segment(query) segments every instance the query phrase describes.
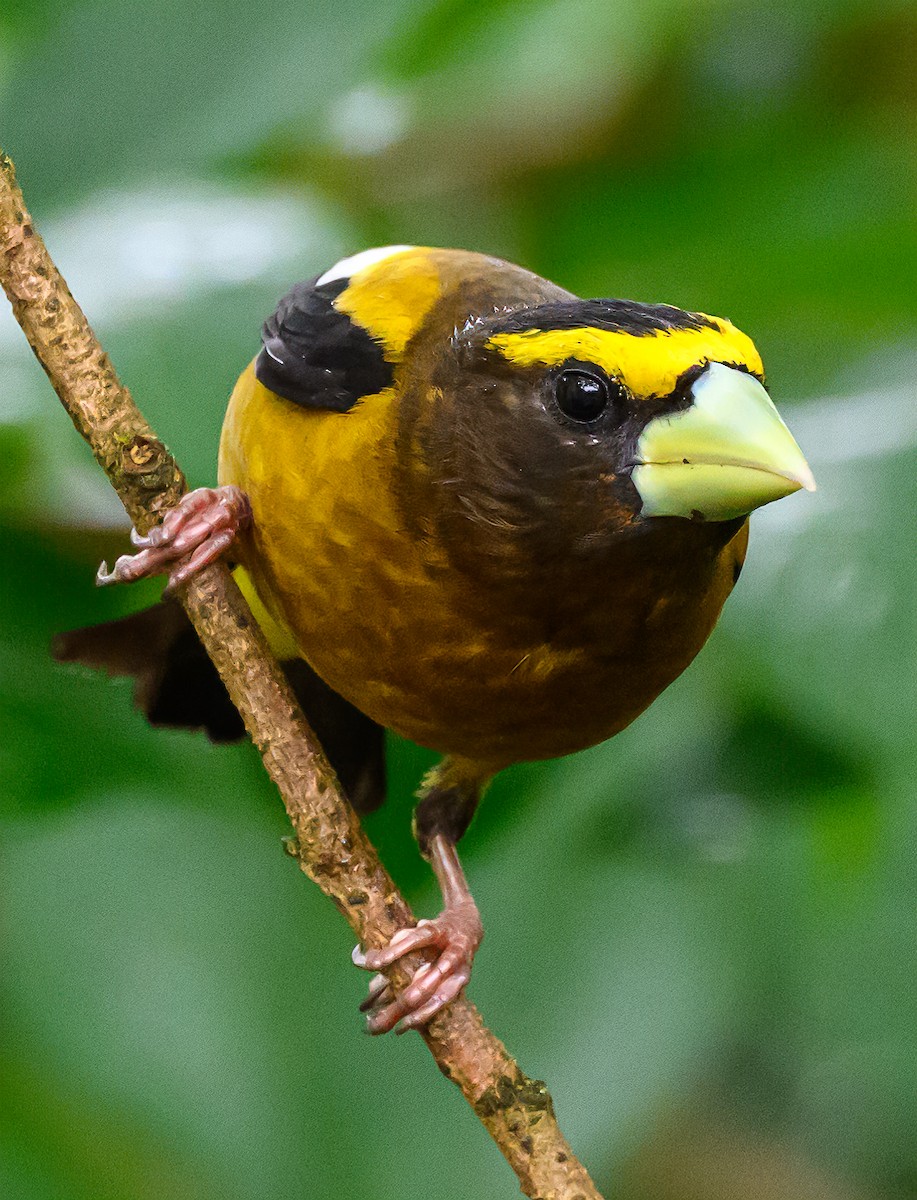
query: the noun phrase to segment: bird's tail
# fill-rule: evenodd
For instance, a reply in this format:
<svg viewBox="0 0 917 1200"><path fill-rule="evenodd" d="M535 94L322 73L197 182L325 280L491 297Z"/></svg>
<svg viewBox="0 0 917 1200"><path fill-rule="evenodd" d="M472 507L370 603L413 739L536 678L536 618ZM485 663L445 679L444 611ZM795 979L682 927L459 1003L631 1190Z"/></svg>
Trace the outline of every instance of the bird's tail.
<svg viewBox="0 0 917 1200"><path fill-rule="evenodd" d="M243 722L184 610L175 600L166 599L150 608L116 621L59 634L53 639L51 650L55 659L106 671L109 675L133 677L135 703L153 725L204 731L213 742L238 741L245 733ZM385 798L384 730L327 686L302 659L292 659L281 664L348 797L359 812L373 811Z"/></svg>

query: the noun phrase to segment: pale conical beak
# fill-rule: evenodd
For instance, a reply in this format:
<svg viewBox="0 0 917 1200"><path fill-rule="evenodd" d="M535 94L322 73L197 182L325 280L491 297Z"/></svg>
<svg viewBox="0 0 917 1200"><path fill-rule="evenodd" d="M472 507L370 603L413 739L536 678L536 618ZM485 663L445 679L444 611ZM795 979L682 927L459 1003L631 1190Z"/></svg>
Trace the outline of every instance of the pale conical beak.
<svg viewBox="0 0 917 1200"><path fill-rule="evenodd" d="M632 479L643 501L642 516L677 516L716 521L732 519L803 488L814 492L816 485L809 466L762 384L748 373L712 362L692 386L693 403L688 409L669 416L650 420L639 439Z"/></svg>

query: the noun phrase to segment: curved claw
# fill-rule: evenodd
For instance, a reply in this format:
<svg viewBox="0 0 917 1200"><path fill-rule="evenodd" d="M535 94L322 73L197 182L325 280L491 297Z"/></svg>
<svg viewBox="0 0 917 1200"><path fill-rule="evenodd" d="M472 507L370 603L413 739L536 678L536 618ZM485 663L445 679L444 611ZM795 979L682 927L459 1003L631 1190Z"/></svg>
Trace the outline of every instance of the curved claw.
<svg viewBox="0 0 917 1200"><path fill-rule="evenodd" d="M96 586L107 586L114 583L131 582L144 574L143 550L139 555L120 555L109 573L106 560L101 563L95 577Z"/></svg>
<svg viewBox="0 0 917 1200"><path fill-rule="evenodd" d="M378 1005L390 1002L394 995L388 980L384 975L378 974L371 980L367 996L359 1007L361 1012L367 1012Z"/></svg>

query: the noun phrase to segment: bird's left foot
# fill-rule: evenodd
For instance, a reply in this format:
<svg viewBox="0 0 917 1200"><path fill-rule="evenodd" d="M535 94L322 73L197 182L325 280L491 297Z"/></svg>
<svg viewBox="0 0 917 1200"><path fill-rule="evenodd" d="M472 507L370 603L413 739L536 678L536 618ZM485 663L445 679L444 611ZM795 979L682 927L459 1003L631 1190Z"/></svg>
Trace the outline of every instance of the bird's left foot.
<svg viewBox="0 0 917 1200"><path fill-rule="evenodd" d="M368 995L360 1010L368 1013L367 1028L372 1035L385 1033L397 1027L398 1034L424 1025L459 994L470 978L472 962L483 937L483 928L478 910L470 894L457 904L448 907L435 920L421 920L416 927L399 930L384 949L363 952L359 946L354 950L353 960L356 965L375 972L382 972L413 951L431 949L441 951L436 959L421 966L403 991L396 996L385 975L380 973L371 981Z"/></svg>
<svg viewBox="0 0 917 1200"><path fill-rule="evenodd" d="M96 579L99 586L120 582L130 582L156 574L169 573L168 588L175 588L226 551L241 531L251 523L251 508L246 494L234 484L217 488L201 488L184 495L177 506L168 513L162 523L143 537L132 529L131 540L139 553L119 557L110 573L105 562L101 564Z"/></svg>

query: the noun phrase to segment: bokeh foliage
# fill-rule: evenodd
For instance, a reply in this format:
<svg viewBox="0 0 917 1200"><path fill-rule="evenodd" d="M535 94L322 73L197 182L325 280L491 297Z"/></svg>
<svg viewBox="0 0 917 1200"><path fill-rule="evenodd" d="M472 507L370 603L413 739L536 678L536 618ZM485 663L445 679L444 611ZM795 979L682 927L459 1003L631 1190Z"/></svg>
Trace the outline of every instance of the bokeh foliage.
<svg viewBox="0 0 917 1200"><path fill-rule="evenodd" d="M522 262L585 295L627 295L725 314L756 336L775 392L815 469L821 492L793 498L755 517L749 563L719 629L697 664L616 742L561 763L519 768L500 778L465 844L468 869L488 926L471 993L527 1070L550 1081L565 1130L611 1196L688 1198L912 1197L917 1189L917 773L914 513L917 509L915 144L915 10L909 3L824 0L806 5L670 0L321 0L278 7L248 0L7 0L0 12L0 133L53 253L148 416L197 483L210 482L224 399L277 295L351 250L392 241L470 246ZM123 546L120 513L6 313L0 314L0 504L5 586L0 591L3 961L0 983L0 1193L14 1200L252 1200L289 1195L459 1198L513 1193L513 1178L414 1037L376 1042L360 1036L347 928L281 852L282 812L251 750L148 729L131 709L127 686L53 668L45 651L51 632L140 607L157 589L95 593L93 566ZM432 911L436 895L409 839L410 793L429 755L403 744L392 745L392 802L369 822L385 858L420 911Z"/></svg>

